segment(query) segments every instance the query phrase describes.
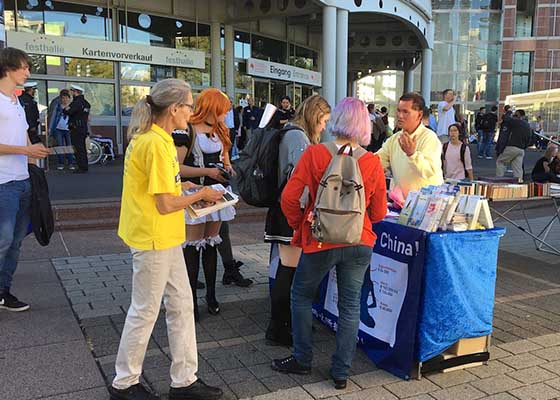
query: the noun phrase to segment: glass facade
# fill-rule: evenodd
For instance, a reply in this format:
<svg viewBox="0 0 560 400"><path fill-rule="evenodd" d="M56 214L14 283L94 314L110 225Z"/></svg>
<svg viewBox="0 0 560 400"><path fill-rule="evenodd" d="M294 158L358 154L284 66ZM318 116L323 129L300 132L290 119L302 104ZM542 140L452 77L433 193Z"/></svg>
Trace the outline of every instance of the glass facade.
<svg viewBox="0 0 560 400"><path fill-rule="evenodd" d="M501 53L500 35L501 19L501 2L472 0L438 1L432 1L435 27L431 94L432 104L441 101L441 92L449 87L457 91L457 99L463 108L461 112L469 115L484 105L497 104L499 99L499 73Z"/></svg>

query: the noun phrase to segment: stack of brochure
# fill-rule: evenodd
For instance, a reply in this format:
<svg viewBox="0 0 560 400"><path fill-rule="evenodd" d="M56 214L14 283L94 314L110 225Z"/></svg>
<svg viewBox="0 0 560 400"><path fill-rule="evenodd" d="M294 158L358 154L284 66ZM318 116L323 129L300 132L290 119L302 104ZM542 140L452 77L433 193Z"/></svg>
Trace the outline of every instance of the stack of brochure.
<svg viewBox="0 0 560 400"><path fill-rule="evenodd" d="M493 224L488 201L479 195L470 195L460 194L458 186L445 184L440 186L430 186L417 191L409 192L398 220L399 224L406 225L430 232L440 231L458 231L493 228Z"/></svg>
<svg viewBox="0 0 560 400"><path fill-rule="evenodd" d="M216 202L209 202L201 200L190 205L186 208L186 210L190 217L194 219L205 216L229 206L236 204L239 201L238 196L229 191L221 184L210 185L215 190L223 191L224 193L221 199ZM195 193L202 189L202 185L201 187L190 189L183 192L187 195Z"/></svg>

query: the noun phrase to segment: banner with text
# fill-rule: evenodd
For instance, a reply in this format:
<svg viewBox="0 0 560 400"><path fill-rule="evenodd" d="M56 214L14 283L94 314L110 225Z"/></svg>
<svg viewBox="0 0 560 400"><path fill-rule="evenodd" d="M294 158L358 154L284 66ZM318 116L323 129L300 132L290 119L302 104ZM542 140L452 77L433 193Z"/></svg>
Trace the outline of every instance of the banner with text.
<svg viewBox="0 0 560 400"><path fill-rule="evenodd" d="M393 223L382 222L374 225L377 240L372 255L370 267L366 272L361 295L360 329L358 335L358 344L376 365L404 379L409 379L414 363L417 321L422 283L422 275L424 260L425 232ZM324 323L336 330L338 318L337 300L338 294L336 283L336 271L334 268L323 282L321 290L321 303L314 305L314 313Z"/></svg>
<svg viewBox="0 0 560 400"><path fill-rule="evenodd" d="M247 61L247 73L250 75L293 82L321 87L321 73L289 65L271 62L253 58L249 58Z"/></svg>
<svg viewBox="0 0 560 400"><path fill-rule="evenodd" d="M24 32L7 31L7 42L9 46L21 49L29 53L53 56L70 57L123 62L172 66L190 68L205 69L205 55L204 51L157 47L109 41L83 39L70 37L43 35Z"/></svg>

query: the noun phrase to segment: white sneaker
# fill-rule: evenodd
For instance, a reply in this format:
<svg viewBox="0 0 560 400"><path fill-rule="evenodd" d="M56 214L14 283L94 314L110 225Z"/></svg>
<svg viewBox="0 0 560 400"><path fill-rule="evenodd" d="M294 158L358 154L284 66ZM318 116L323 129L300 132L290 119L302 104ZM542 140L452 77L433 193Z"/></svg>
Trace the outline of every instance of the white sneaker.
<svg viewBox="0 0 560 400"><path fill-rule="evenodd" d="M485 158L488 160L492 160L494 158L489 156Z"/></svg>
<svg viewBox="0 0 560 400"><path fill-rule="evenodd" d="M64 166L62 165L58 165L56 169L60 171L64 170Z"/></svg>
<svg viewBox="0 0 560 400"><path fill-rule="evenodd" d="M483 156L479 155L476 157L479 159L483 159Z"/></svg>

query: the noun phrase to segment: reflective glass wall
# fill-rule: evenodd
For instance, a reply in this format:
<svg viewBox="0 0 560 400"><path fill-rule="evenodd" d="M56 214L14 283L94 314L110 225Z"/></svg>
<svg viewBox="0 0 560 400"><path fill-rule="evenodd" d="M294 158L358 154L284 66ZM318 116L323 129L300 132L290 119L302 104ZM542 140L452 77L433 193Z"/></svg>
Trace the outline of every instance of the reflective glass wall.
<svg viewBox="0 0 560 400"><path fill-rule="evenodd" d="M468 114L477 110L484 105L498 104L499 96L499 74L501 51L501 0L432 0L433 14L435 27L433 59L431 99L433 103L441 102L441 92L449 87L457 92L458 101L462 112Z"/></svg>

